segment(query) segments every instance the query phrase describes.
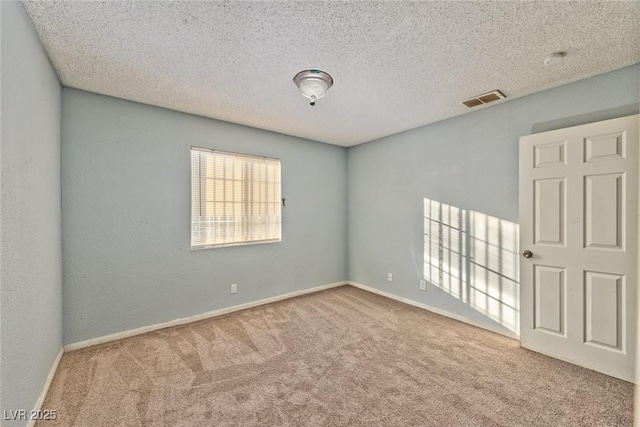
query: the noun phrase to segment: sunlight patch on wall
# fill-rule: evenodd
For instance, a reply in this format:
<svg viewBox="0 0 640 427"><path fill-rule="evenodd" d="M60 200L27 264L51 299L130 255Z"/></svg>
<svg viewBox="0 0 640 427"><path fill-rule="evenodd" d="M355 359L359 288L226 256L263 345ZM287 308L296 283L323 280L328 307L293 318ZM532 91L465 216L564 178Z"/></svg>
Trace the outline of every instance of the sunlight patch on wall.
<svg viewBox="0 0 640 427"><path fill-rule="evenodd" d="M470 306L500 323L512 331L519 331L519 256L518 238L519 228L517 224L471 210L469 217L471 233L470 242Z"/></svg>
<svg viewBox="0 0 640 427"><path fill-rule="evenodd" d="M435 201L424 199L424 231L425 235L424 254L424 279L462 301L467 303L466 272L465 264L467 255L466 211Z"/></svg>
<svg viewBox="0 0 640 427"><path fill-rule="evenodd" d="M469 211L429 199L424 199L424 258L423 275L425 280L512 331L519 333L519 245L518 240L519 226L515 223L474 211Z"/></svg>

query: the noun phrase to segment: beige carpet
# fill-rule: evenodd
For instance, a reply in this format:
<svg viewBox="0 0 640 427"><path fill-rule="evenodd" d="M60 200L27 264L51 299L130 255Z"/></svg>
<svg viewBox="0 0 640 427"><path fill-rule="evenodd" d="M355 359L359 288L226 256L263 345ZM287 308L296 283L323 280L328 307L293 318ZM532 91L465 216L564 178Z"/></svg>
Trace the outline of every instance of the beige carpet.
<svg viewBox="0 0 640 427"><path fill-rule="evenodd" d="M495 426L631 426L633 387L628 383L519 348L519 342L373 294L347 286L272 304L197 323L164 330L65 354L43 407L57 410L58 420L38 423L38 427L69 426Z"/></svg>

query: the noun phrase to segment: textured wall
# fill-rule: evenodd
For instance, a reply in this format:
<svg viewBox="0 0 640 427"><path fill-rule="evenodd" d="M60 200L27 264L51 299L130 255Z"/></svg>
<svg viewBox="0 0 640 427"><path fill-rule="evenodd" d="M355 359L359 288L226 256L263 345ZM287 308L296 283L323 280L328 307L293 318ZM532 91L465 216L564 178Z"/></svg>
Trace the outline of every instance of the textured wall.
<svg viewBox="0 0 640 427"><path fill-rule="evenodd" d="M32 410L42 390L49 372L62 344L61 236L60 165L60 119L61 89L57 78L43 50L22 4L17 2L0 2L1 16L1 175L0 214L2 237L0 241L0 291L1 319L0 382L1 410ZM26 425L26 421L2 421L3 426Z"/></svg>
<svg viewBox="0 0 640 427"><path fill-rule="evenodd" d="M419 290L419 280L423 277L424 249L424 199L434 200L465 211L470 216L472 212L510 226L518 224L518 137L531 133L638 113L638 90L640 66L634 66L560 87L352 148L348 152L349 235L348 240L348 279L472 319L496 330L506 331L501 324L452 294L430 285L426 292ZM386 272L394 273L393 284L386 281Z"/></svg>
<svg viewBox="0 0 640 427"><path fill-rule="evenodd" d="M346 149L71 89L63 89L63 220L64 342L71 343L334 282L346 280ZM278 158L282 160L282 195L288 199L283 211L283 242L190 251L190 145ZM231 283L238 283L238 293L232 296L228 290Z"/></svg>

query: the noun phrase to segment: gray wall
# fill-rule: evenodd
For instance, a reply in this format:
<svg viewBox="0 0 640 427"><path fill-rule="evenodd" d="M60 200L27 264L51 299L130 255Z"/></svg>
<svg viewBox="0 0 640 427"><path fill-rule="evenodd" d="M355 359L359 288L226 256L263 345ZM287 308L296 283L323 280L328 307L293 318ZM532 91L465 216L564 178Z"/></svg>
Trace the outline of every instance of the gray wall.
<svg viewBox="0 0 640 427"><path fill-rule="evenodd" d="M0 218L2 235L0 242L0 297L1 317L0 384L1 410L32 410L42 390L53 363L62 345L61 235L60 154L60 123L61 87L21 3L0 2L1 18L1 168ZM26 425L26 421L6 422L2 425Z"/></svg>
<svg viewBox="0 0 640 427"><path fill-rule="evenodd" d="M346 280L346 149L85 92L64 88L63 93L63 225L64 343L71 343L312 287ZM190 251L190 146L197 146L282 159L282 195L288 199L283 211L283 242ZM238 283L238 293L232 296L228 290L231 283Z"/></svg>
<svg viewBox="0 0 640 427"><path fill-rule="evenodd" d="M419 290L419 281L423 276L423 199L428 198L468 211L475 211L513 223L518 223L518 138L526 134L638 113L639 66L634 66L477 111L468 114L348 149L348 260L348 279L465 317L497 330L508 332L499 323L435 286L428 286L426 293ZM393 283L386 282L386 272L394 273Z"/></svg>

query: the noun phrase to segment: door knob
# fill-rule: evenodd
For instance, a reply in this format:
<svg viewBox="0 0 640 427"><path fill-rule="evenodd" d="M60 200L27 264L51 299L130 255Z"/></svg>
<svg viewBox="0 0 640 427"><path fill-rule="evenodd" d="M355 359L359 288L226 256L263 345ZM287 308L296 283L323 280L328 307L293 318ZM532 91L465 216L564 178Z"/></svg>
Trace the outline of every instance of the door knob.
<svg viewBox="0 0 640 427"><path fill-rule="evenodd" d="M527 250L526 250L522 253L523 257L528 258L532 258L533 254L531 251Z"/></svg>

